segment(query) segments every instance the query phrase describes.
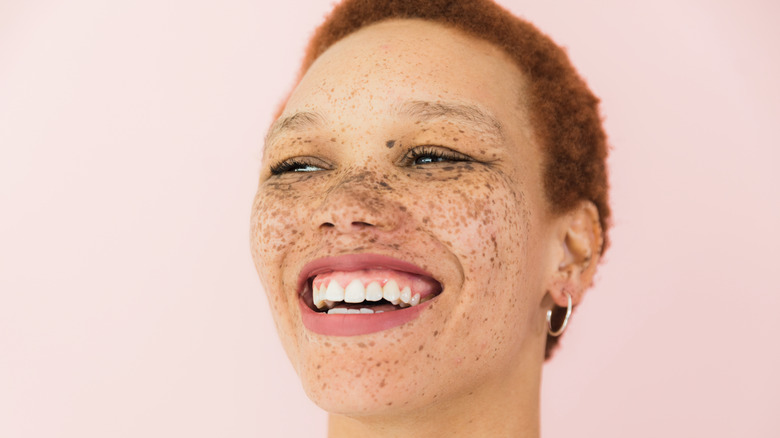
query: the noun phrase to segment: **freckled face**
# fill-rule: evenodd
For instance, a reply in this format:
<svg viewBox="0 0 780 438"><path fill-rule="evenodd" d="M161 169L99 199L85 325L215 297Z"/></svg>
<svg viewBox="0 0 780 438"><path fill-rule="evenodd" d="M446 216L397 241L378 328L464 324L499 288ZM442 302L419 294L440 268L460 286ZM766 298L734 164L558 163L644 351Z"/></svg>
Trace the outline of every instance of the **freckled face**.
<svg viewBox="0 0 780 438"><path fill-rule="evenodd" d="M288 121L272 129L264 153L261 177L251 219L253 258L268 296L278 332L309 396L326 411L350 415L386 413L421 409L436 403L454 403L486 388L512 384L512 379L538 378L545 340L543 299L548 278L555 268L550 247L553 231L542 187L542 160L528 122L519 70L501 51L490 44L429 22L405 20L388 22L364 28L331 47L312 66L292 94L280 118ZM377 332L352 336L333 336L312 332L302 324L298 280L302 267L314 259L356 253L385 255L410 262L431 273L444 289L416 318L402 325Z"/></svg>

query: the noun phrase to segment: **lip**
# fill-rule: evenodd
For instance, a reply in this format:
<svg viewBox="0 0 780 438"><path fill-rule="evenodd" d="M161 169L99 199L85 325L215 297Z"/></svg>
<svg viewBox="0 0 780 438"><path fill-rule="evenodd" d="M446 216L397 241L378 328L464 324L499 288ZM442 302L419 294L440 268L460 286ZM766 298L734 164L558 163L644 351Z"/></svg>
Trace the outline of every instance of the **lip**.
<svg viewBox="0 0 780 438"><path fill-rule="evenodd" d="M304 299L304 293L308 288L307 279L319 274L334 271L355 271L365 269L389 269L434 278L431 274L417 265L393 257L376 254L362 253L316 259L306 264L301 271L298 280L299 304L303 324L307 329L319 334L335 336L353 336L377 332L399 326L415 319L428 307L432 300L418 305L379 314L344 314L332 315L316 312L307 305Z"/></svg>
<svg viewBox="0 0 780 438"><path fill-rule="evenodd" d="M359 253L316 259L306 264L302 269L298 279L297 290L301 293L308 278L323 273L334 271L355 271L363 269L378 268L390 269L433 278L432 274L413 264L393 257L382 255L366 253Z"/></svg>

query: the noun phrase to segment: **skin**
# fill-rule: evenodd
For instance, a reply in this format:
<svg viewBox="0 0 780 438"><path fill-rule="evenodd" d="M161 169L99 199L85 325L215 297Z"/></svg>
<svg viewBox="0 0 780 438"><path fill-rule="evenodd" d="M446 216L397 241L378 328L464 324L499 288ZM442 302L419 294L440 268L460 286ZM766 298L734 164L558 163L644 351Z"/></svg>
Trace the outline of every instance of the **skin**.
<svg viewBox="0 0 780 438"><path fill-rule="evenodd" d="M260 180L251 218L252 255L269 300L279 335L309 397L330 414L329 437L373 436L539 436L539 392L546 334L546 311L555 305L566 306L568 292L576 306L592 279L602 239L595 207L586 201L564 215L553 215L542 186L543 159L525 108L523 75L501 50L486 42L433 23L416 20L394 20L366 27L335 44L316 61L291 94L279 121L301 112L316 112L317 116L299 117L284 128L272 127L265 148ZM296 282L302 267L315 258L363 252L388 255L420 265L442 284L443 292L413 322L377 333L346 337L327 336L309 332L301 323ZM411 101L474 107L500 125L500 132L450 113L431 118L398 112ZM272 167L291 158L298 162L296 169L310 171L272 174ZM421 155L433 151L446 157Z"/></svg>

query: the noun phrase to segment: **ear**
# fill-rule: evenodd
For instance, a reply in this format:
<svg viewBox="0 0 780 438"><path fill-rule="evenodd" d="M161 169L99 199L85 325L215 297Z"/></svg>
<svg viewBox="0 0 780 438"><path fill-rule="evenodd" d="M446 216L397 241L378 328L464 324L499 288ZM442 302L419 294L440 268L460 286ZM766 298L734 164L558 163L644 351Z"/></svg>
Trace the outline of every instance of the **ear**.
<svg viewBox="0 0 780 438"><path fill-rule="evenodd" d="M602 249L603 239L598 210L591 201L580 201L575 208L564 215L561 219L557 234L558 242L562 248L558 269L552 280L549 292L556 305L560 307L566 307L568 299L567 294L571 295L572 302L576 305L582 300L584 293L592 284Z"/></svg>

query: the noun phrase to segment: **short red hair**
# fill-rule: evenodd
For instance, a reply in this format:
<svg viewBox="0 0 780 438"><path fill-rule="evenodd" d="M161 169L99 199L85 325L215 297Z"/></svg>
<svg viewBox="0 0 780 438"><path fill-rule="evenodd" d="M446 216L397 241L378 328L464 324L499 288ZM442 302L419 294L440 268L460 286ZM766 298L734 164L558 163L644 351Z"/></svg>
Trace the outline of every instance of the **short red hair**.
<svg viewBox="0 0 780 438"><path fill-rule="evenodd" d="M608 150L598 107L599 100L589 89L572 65L565 51L530 23L517 17L490 0L343 0L331 13L317 30L309 43L300 73L299 80L319 56L340 39L368 25L390 19L422 19L442 24L491 43L505 51L525 75L531 121L535 129L536 139L544 153L544 181L547 199L556 213L566 213L582 200L589 200L595 204L599 212L604 241L601 252L607 248L607 233L610 215L606 161ZM546 359L550 356L559 338L547 336Z"/></svg>

